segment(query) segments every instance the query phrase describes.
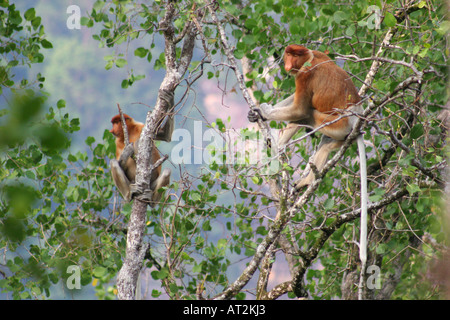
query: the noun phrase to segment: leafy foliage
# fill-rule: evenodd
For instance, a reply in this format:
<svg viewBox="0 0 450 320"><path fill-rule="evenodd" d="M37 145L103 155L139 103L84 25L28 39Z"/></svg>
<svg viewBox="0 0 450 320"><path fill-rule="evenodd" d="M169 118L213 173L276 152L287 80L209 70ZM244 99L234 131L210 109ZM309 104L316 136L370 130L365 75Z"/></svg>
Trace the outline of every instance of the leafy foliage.
<svg viewBox="0 0 450 320"><path fill-rule="evenodd" d="M41 18L37 16L34 7L27 10L23 15L16 9L15 4L10 4L8 0L0 2L0 41L1 39L0 54L2 63L0 65L0 93L2 93L4 87L9 88L14 87L15 83L11 70L17 66L43 62L44 56L41 52L41 48L48 49L52 48L52 43L45 38L44 27L41 23ZM36 77L36 81L42 88L44 79L40 73ZM30 79L21 79L20 84L22 87L28 85ZM27 36L21 36L24 32Z"/></svg>
<svg viewBox="0 0 450 320"><path fill-rule="evenodd" d="M300 43L315 50L325 51L351 75L355 84L360 88L375 60L380 61L381 67L363 98L375 107L366 118L365 134L368 154L370 202L369 262L381 270L381 288L366 291L365 298L435 299L439 297L433 282L427 281L431 259L442 254L446 239L443 225L442 202L446 162L444 108L448 99L446 86L448 50L445 40L448 27L446 7L440 3L417 1L407 10L407 17L402 17L401 2L350 1L346 3L281 0L247 1L221 0L214 8L226 30L235 58L243 62L247 88L259 103L273 103L291 94L294 83L281 66L283 49L288 43ZM114 299L116 292L113 281L125 257L127 227L131 212L131 204L122 204L108 173L108 159L114 155L114 139L106 130L100 142L90 136L85 142L90 151L71 153L71 139L79 130L79 121L64 113L66 102L60 99L55 107L47 107L46 94L19 91L9 106L0 110L0 270L0 288L17 299L54 297L52 289L60 282L70 281L69 265L81 266L81 286L87 290L91 284L100 299ZM237 149L243 162L233 161L236 155L216 147L211 150L212 162L199 166L180 164L181 177L166 188L163 204L147 211L145 241L151 245L145 257L142 276L151 286L144 288L145 298L160 298L166 295L173 299L213 298L231 285L254 256L276 223L275 216L291 209L296 199L280 198L267 187L270 183L290 184L305 166L317 139L303 138L302 132L295 137L296 143L287 150L291 161L268 175L264 163L255 163L252 150ZM285 280L265 288L251 283L234 294L235 299L295 297L294 278L301 278L303 288L311 299L355 298L354 276L359 274L358 240L359 167L355 145L349 148L336 167L330 170L309 200L289 221L272 249L268 250L253 279L267 271L279 276L276 266L281 266ZM104 56L105 68L129 68L133 59L146 59L150 67L146 72L129 70L121 88L128 88L138 81L147 81L154 71L167 69L161 20L165 14L165 1L95 1L91 13L80 21L87 28L99 27L93 37L103 47L117 50ZM188 103L186 96L197 89L194 83L199 79L216 83L229 93L237 90L231 80L218 30L207 13L198 13L211 4L201 1L176 1L177 14L173 21L173 37L181 42L175 54L179 62L183 57L182 41L185 26L195 21L199 41L186 80L179 106ZM44 29L33 8L20 14L7 0L0 3L0 29L2 61L0 71L1 88L12 88L16 82L13 73L14 67L44 61L40 48L50 49L52 45L44 36ZM206 125L227 140L231 124L224 117ZM381 57L374 57L388 31L392 33L392 39ZM262 138L257 134L245 129L238 135ZM38 74L37 87L42 89L44 78ZM18 88L30 85L27 80L21 80ZM273 129L280 129L284 124L270 123ZM140 43L132 50L126 50L135 42Z"/></svg>

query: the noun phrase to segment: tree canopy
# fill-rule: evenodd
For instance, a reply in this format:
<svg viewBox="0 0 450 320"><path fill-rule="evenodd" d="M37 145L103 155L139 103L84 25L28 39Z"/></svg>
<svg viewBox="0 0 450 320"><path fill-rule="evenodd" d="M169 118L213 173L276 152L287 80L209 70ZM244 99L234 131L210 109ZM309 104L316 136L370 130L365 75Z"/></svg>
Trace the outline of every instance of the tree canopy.
<svg viewBox="0 0 450 320"><path fill-rule="evenodd" d="M156 145L170 156L164 164L175 172L160 204L153 208L138 200L126 204L114 186L109 171L109 160L115 156L114 138L106 128L101 136L84 139L86 151L75 151L72 141L80 134L80 121L70 107L76 98L61 99L55 85L46 90L47 77L58 77L57 73L21 77L22 69L46 62L44 57L62 58L69 47L56 47L46 36L42 20L33 8L20 12L12 1L4 0L0 2L0 89L3 99L0 114L0 286L2 295L16 299L52 299L61 297L111 299L264 299L357 299L359 283L363 299L448 299L448 245L449 219L446 202L446 138L448 122L448 9L444 2L412 0L326 2L322 1L265 0L95 1L80 19L81 31L94 39L105 55L92 62L123 77L116 82L125 92L138 86L148 89L148 101L139 101L146 117L137 159L139 180L148 181L152 169L145 158L159 122L168 114L163 92L174 93L176 126L172 143ZM296 84L283 68L283 48L293 43L324 52L350 75L364 102L364 113L358 121L367 148L369 204L369 248L367 273L361 274L358 253L359 231L359 163L356 145L351 139L329 159L324 171L316 173L316 182L298 194L291 189L317 145L321 134L300 131L279 158L274 143L283 122L248 124L247 111L262 103L274 104L292 94ZM91 81L95 90L101 90L102 84ZM116 114L116 101L109 108Z"/></svg>

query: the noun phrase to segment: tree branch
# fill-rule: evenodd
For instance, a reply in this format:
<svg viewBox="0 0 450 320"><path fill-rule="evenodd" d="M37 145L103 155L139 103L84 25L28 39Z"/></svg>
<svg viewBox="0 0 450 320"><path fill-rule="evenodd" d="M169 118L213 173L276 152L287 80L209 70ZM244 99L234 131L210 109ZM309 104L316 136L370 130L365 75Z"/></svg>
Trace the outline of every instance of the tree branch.
<svg viewBox="0 0 450 320"><path fill-rule="evenodd" d="M159 90L156 104L153 112L148 112L145 124L141 134L137 159L136 184L142 186L146 189L150 188L151 175L157 164L152 165L151 158L153 144L152 142L156 137L158 126L167 114L171 105L165 98L169 94L174 94L175 89L181 81L185 74L192 58L195 39L196 34L191 24L187 26L179 65L177 65L176 57L176 45L174 37L174 30L173 21L175 14L175 3L169 0L166 4L166 13L160 23L160 28L164 30L166 67L166 74ZM144 232L146 225L146 219L147 203L138 199L134 199L133 206L128 228L126 254L125 260L117 278L118 299L134 299L137 281L141 270L144 257L148 247L143 243Z"/></svg>

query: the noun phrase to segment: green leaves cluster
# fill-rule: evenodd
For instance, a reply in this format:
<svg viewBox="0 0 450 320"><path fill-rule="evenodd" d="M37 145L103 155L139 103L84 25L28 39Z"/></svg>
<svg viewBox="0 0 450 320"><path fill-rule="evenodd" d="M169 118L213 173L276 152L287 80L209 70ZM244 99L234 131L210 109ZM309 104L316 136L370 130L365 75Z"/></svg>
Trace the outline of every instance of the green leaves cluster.
<svg viewBox="0 0 450 320"><path fill-rule="evenodd" d="M385 51L383 58L394 62L384 64L367 93L379 108L366 130L365 139L369 141L370 198L372 202L383 200L395 191L404 191L406 196L383 207L372 215L380 232L374 232L371 241L371 257L384 272L385 280L406 264L407 256L416 264L423 254L408 255L406 248L424 249L414 240L428 234L441 241L443 237L439 225L440 174L429 169L444 165L444 146L441 123L436 117L447 99L445 82L439 79L446 76L443 37L446 24L438 17L446 14L442 5L430 8L421 0L409 13L408 27L399 17L396 9L402 5L395 1L352 1L347 4L284 0L248 1L223 0L219 4L221 21L226 24L229 41L234 46L234 57L251 61L246 84L259 102L273 103L292 93L294 82L282 68L283 49L289 43L299 43L316 50L326 51L349 72L358 88L369 70L373 60L339 59L343 54L362 58L371 57L378 49L373 44L381 41L390 28L397 29L393 42L396 48ZM271 179L251 167L214 164L197 178L198 183L184 187L174 183L174 189L180 196L176 204L169 200L164 210L155 212L157 219L149 217L149 235L154 245L163 242L165 246L152 246L157 261L164 261L152 275L154 280L159 280L173 298L194 298L200 285L210 297L227 286L230 277L224 272L232 266L231 257L253 257L256 247L267 233L268 222L261 213L263 204L268 216L275 215L275 203L255 192ZM341 275L355 270L358 265L356 245L359 220L350 220L334 232L324 244L320 243L322 228L333 224L339 216L358 206L359 163L347 159L356 159L356 146L352 146L336 169L330 171L307 206L298 212L285 232L302 252L317 249L321 269L308 268L306 289L312 297L333 298L349 294L341 292ZM149 60L155 71L164 67L165 59L157 43L158 23L162 16L162 2L154 2L151 6L133 6L129 1L113 2L111 7L102 6L98 1L88 20L99 22L103 28L95 37L102 45L111 46L149 35L149 45L140 46L132 51L137 58ZM217 31L208 23L202 26L202 43L212 57L222 54ZM186 21L192 18L189 10L193 3L184 1L177 4L180 13L174 24L174 37L181 34ZM407 78L416 75L415 69L425 73L420 86L414 83L393 100L385 104L386 97L400 93L398 88ZM292 150L293 162L299 154L301 170L309 154L308 143L301 142ZM117 54L107 57L108 67L129 65L124 55ZM208 69L207 79L220 78L223 68ZM419 279L426 263L422 262L421 267L413 270L412 278ZM133 84L134 79L130 77L122 82L123 87ZM424 295L411 289L404 297ZM294 165L286 169L291 175L297 171ZM192 71L199 67L199 61L193 61ZM152 293L157 297L163 293L157 290ZM228 177L233 177L233 183L226 182ZM412 61L409 66L403 61Z"/></svg>
<svg viewBox="0 0 450 320"><path fill-rule="evenodd" d="M52 49L52 44L45 37L44 28L41 22L41 18L37 16L34 8L31 8L22 14L16 8L15 4L10 4L9 0L5 0L0 2L0 77L0 94L4 88L12 88L16 85L22 87L28 86L30 79L20 79L20 83L16 84L17 79L15 79L12 70L15 66L28 65L43 62L44 56L41 51L42 48L47 49ZM45 79L42 75L38 73L35 80L41 88Z"/></svg>
<svg viewBox="0 0 450 320"><path fill-rule="evenodd" d="M379 228L384 228L384 240L380 242L381 232L372 238L373 261L378 261L384 273L382 281L388 281L398 267L406 263L402 254L408 246L420 247L415 240L428 235L443 242L440 208L442 173L430 168L445 167L445 129L439 117L448 98L446 86L448 59L441 52L448 52L442 30L448 30L448 22L439 20L439 16L446 16L445 5L439 3L430 8L425 1L418 1L408 15L410 30L399 17L398 2L354 1L348 4L286 1L259 1L252 6L240 6L234 2L224 1L224 8L241 23L230 22L231 33L236 41L235 58L247 57L252 63L247 84L259 102L276 102L292 93L293 79L285 74L282 65L282 50L287 44L297 43L319 51L330 51L330 57L343 65L359 88L373 61L359 62L353 59L338 60L340 56L335 54L372 57L374 39L381 41L390 28L397 28L393 42L399 48L386 51L382 56L395 62L384 64L367 94L381 107L373 121L377 127L369 125L365 139L372 143L367 146L369 167L376 183L370 186L370 199L374 202L385 199L393 190L404 190L408 196L383 208L383 214L374 216ZM290 236L294 236L302 250L306 251L314 247L321 234L320 227L332 224L337 215L344 213L358 203L357 191L359 187L357 162L345 162L329 172L308 206L295 217ZM359 221L353 221L336 231L323 248L319 260L324 267L320 270L311 269L307 271L308 290L312 296L326 298L343 297L338 279L344 270L352 270L357 263L357 248L354 243ZM415 69L425 73L421 85L414 84L391 103L383 103L386 96L396 92L403 81L416 74ZM292 153L293 162L308 158L307 143L296 145L298 158ZM419 281L427 265L423 263L409 275ZM345 156L357 159L356 146L352 146ZM267 58L275 59L280 65L267 66ZM416 263L423 255L413 254L410 259ZM399 290L392 295L407 298L412 290L402 296ZM414 297L426 294L423 286L420 294L415 290ZM411 61L412 66L402 65L401 61ZM260 181L256 175L252 182L256 184ZM388 183L394 187L390 190L384 187Z"/></svg>
<svg viewBox="0 0 450 320"><path fill-rule="evenodd" d="M395 9L402 5L396 1L353 1L344 4L286 0L245 1L219 0L219 14L237 59L247 58L250 62L246 84L259 102L275 102L292 93L294 82L282 68L283 47L290 43L299 43L314 49L325 51L348 71L359 88L372 63L370 59L389 28L396 28L392 44L383 55L383 65L364 98L377 106L366 128L370 201L375 204L390 197L395 192L403 192L401 197L371 211L369 259L382 270L382 284L398 279L389 298L430 298L431 285L424 280L430 257L439 253L435 246L426 245L424 238L440 244L446 239L442 228L441 203L445 157L444 130L439 116L448 99L446 85L447 48L444 40L449 25L440 18L445 15L443 4L428 9L428 3L420 0L408 16L408 24L400 20ZM0 109L0 252L5 261L0 261L0 290L15 298L54 298L52 288L69 280L68 265L81 266L81 286L94 286L99 299L115 298L113 279L121 266L125 251L126 226L131 209L131 204L121 205L108 171L108 159L114 155L114 139L106 130L100 142L92 137L86 139L87 152L71 150L71 137L78 132L81 123L63 111L67 102L60 100L49 108L44 94L29 92L15 96L10 106ZM291 204L285 198L275 202L267 187L269 179L279 179L279 175L267 175L244 154L246 161L240 164L215 162L199 167L182 167L182 176L165 189L164 204L148 210L145 240L150 246L144 262L151 279L161 286L152 290L151 297L159 298L166 294L173 299L197 299L199 295L210 298L228 287L265 237L278 209L283 210ZM342 286L345 276L358 271L358 218L350 219L335 229L326 229L359 207L359 182L356 146L351 146L336 168L329 171L315 193L304 207L300 208L283 233L293 250L284 251L277 247L276 263L280 263L279 254L291 254L298 262L313 251L318 251L314 264L306 265L305 287L311 298L329 299L351 297L354 287L347 293ZM145 72L146 79L166 66L159 23L164 15L164 0L141 4L114 0L95 2L89 16L82 18L82 24L95 30L100 46L115 49L105 56L106 68L127 68L128 74L121 84L126 89L145 76L133 72L133 59L147 59L151 71ZM44 30L33 8L22 14L6 1L0 3L0 28L2 63L0 69L1 89L12 87L16 81L11 74L14 67L44 61L40 49L52 47L44 37ZM222 66L208 60L220 61L222 53L217 31L206 16L200 23L198 52L189 72L203 76L202 80L230 81ZM300 142L287 150L292 162L283 168L293 181L297 176L297 169L303 169L317 139ZM174 38L181 36L186 22L194 20L193 1L177 1L178 14L172 27ZM402 83L420 72L423 80L402 88ZM228 124L219 119L212 126L224 134ZM234 297L245 300L253 288ZM381 22L372 28L376 13ZM138 41L139 45L128 51L130 44ZM45 80L39 74L38 87ZM273 129L284 126L272 123ZM368 10L374 5L379 11ZM213 150L215 156L222 150Z"/></svg>
<svg viewBox="0 0 450 320"><path fill-rule="evenodd" d="M104 220L98 215L109 206L109 199L113 196L110 177L105 175L107 166L106 157L111 155L111 149L99 144L92 150L93 156L92 160L84 153L73 154L68 153L70 145L69 135L79 130L79 121L61 112L66 107L63 100L58 101L56 110L51 107L47 109L45 97L29 92L25 95L17 97L8 109L2 109L0 153L0 245L4 258L0 287L3 292L8 292L16 299L52 297L53 286L68 279L67 268L72 265L80 266L83 270L81 277L81 285L86 287L92 280L92 270L100 262L106 266L110 258L115 268L121 262L118 254L101 252L105 248L117 246L103 228ZM110 146L114 142L110 139Z"/></svg>
<svg viewBox="0 0 450 320"><path fill-rule="evenodd" d="M79 120L71 118L69 114L64 112L67 103L63 100L57 101L55 106L48 107L48 93L36 90L42 88L45 78L38 74L36 84L25 78L16 83L15 70L20 66L28 66L44 61L40 48L50 49L53 45L45 39L44 28L41 24L41 18L36 16L34 7L21 14L10 1L1 1L0 6L0 46L2 78L0 90L7 98L8 105L0 107L0 249L2 257L0 264L0 290L2 294L15 299L46 298L55 298L55 285L65 284L69 276L68 267L75 265L81 267L81 285L86 287L92 280L92 270L100 264L116 268L121 262L118 253L101 253L100 248L116 247L116 242L112 241L104 227L105 219L99 213L108 213L109 200L113 195L110 176L106 175L108 158L113 154L113 139L109 133L105 132L106 145L99 144L91 149L92 156L79 152L73 155L70 151L72 134L80 130ZM91 145L96 141L91 138L86 142ZM115 296L110 292L106 297ZM120 227L116 234L121 235Z"/></svg>
<svg viewBox="0 0 450 320"><path fill-rule="evenodd" d="M102 28L98 34L93 35L94 39L100 42L100 47L111 47L118 48L123 47L125 43L147 35L152 35L157 27L160 10L161 5L157 2L150 4L142 4L135 6L132 1L127 1L113 2L114 6L106 6L106 2L100 0L95 2L89 17L82 17L81 24L91 28L96 24L101 24ZM108 70L115 66L118 68L125 68L128 64L128 58L122 54L115 53L104 57L107 62L105 68ZM146 58L148 62L152 61L153 55L151 50L156 48L153 39L148 48L140 47L134 50L134 56L141 58ZM123 80L121 86L125 89L132 85L137 81L145 78L144 74L136 75L132 69L128 78ZM164 66L164 55L161 55L154 63L154 69L157 70ZM138 28L133 28L136 24Z"/></svg>

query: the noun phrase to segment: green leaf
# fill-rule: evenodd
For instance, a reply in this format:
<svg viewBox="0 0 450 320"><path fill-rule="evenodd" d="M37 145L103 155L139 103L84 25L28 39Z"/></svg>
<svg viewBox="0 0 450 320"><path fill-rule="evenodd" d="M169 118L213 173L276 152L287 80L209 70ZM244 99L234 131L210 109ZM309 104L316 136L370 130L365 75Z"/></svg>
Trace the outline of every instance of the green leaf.
<svg viewBox="0 0 450 320"><path fill-rule="evenodd" d="M334 21L338 24L340 24L340 23L348 18L347 13L346 13L342 11L336 11L333 16Z"/></svg>
<svg viewBox="0 0 450 320"><path fill-rule="evenodd" d="M129 87L130 83L128 79L124 79L121 84L121 86L124 90L125 89Z"/></svg>
<svg viewBox="0 0 450 320"><path fill-rule="evenodd" d="M0 234L7 237L10 240L16 242L22 242L25 238L25 234L26 230L24 225L21 219L17 219L14 217L6 217L8 218L4 219L2 225L0 225Z"/></svg>
<svg viewBox="0 0 450 320"><path fill-rule="evenodd" d="M276 90L279 86L278 81L276 80L275 79L272 83L273 86Z"/></svg>
<svg viewBox="0 0 450 320"><path fill-rule="evenodd" d="M334 208L335 203L333 198L329 198L327 199L326 199L324 203L324 207L326 210L330 210Z"/></svg>
<svg viewBox="0 0 450 320"><path fill-rule="evenodd" d="M52 43L45 39L44 38L41 42L43 48L48 49L54 48L53 47Z"/></svg>
<svg viewBox="0 0 450 320"><path fill-rule="evenodd" d="M147 60L149 62L151 62L152 58L152 54L150 50L148 51Z"/></svg>
<svg viewBox="0 0 450 320"><path fill-rule="evenodd" d="M26 171L25 173L26 177L32 180L34 180L36 177L34 173L35 172L30 171Z"/></svg>
<svg viewBox="0 0 450 320"><path fill-rule="evenodd" d="M246 19L244 23L244 25L246 28L251 30L252 29L258 26L256 25L258 24L256 20L249 18L251 19Z"/></svg>
<svg viewBox="0 0 450 320"><path fill-rule="evenodd" d="M69 154L67 160L68 158L68 161L72 162L76 162L77 160L76 156L75 156L71 154Z"/></svg>
<svg viewBox="0 0 450 320"><path fill-rule="evenodd" d="M90 19L86 17L81 17L80 20L80 24L84 26L87 26L90 21Z"/></svg>
<svg viewBox="0 0 450 320"><path fill-rule="evenodd" d="M41 18L39 17L34 18L31 22L31 24L33 27L35 31L41 24Z"/></svg>
<svg viewBox="0 0 450 320"><path fill-rule="evenodd" d="M290 25L289 30L291 34L300 34L300 30L301 30L299 25L297 21L293 21Z"/></svg>
<svg viewBox="0 0 450 320"><path fill-rule="evenodd" d="M140 47L136 49L134 53L135 55L136 56L141 58L145 58L149 51L149 50L142 47Z"/></svg>
<svg viewBox="0 0 450 320"><path fill-rule="evenodd" d="M411 137L412 139L416 139L422 136L424 133L423 125L419 123L420 124L416 124L411 130Z"/></svg>
<svg viewBox="0 0 450 320"><path fill-rule="evenodd" d="M99 0L95 2L93 6L93 8L96 12L100 12L103 7L104 7L105 3L106 2L102 1Z"/></svg>
<svg viewBox="0 0 450 320"><path fill-rule="evenodd" d="M192 270L193 272L197 273L201 272L202 268L202 264L195 264Z"/></svg>
<svg viewBox="0 0 450 320"><path fill-rule="evenodd" d="M20 297L21 299L25 300L31 298L30 294L28 293L30 292L25 291L23 292L21 292Z"/></svg>
<svg viewBox="0 0 450 320"><path fill-rule="evenodd" d="M127 63L127 60L122 58L120 58L116 60L116 66L120 68L124 67Z"/></svg>
<svg viewBox="0 0 450 320"><path fill-rule="evenodd" d="M57 108L60 109L65 108L66 104L65 100L61 99L57 101Z"/></svg>
<svg viewBox="0 0 450 320"><path fill-rule="evenodd" d="M153 298L157 298L161 296L162 293L159 291L155 289L153 289L151 294Z"/></svg>
<svg viewBox="0 0 450 320"><path fill-rule="evenodd" d="M197 192L195 191L191 193L191 198L192 200L198 202L196 201L201 201L201 195Z"/></svg>
<svg viewBox="0 0 450 320"><path fill-rule="evenodd" d="M379 254L384 254L386 253L387 245L383 243L379 244L376 248L376 253Z"/></svg>
<svg viewBox="0 0 450 320"><path fill-rule="evenodd" d="M110 61L106 64L105 69L107 70L111 69L114 64L114 63L112 60Z"/></svg>
<svg viewBox="0 0 450 320"><path fill-rule="evenodd" d="M350 25L346 30L345 32L347 36L353 36L356 30L356 29L355 25Z"/></svg>
<svg viewBox="0 0 450 320"><path fill-rule="evenodd" d="M24 14L25 19L28 21L32 21L35 17L35 15L36 13L34 8L31 8L27 10Z"/></svg>
<svg viewBox="0 0 450 320"><path fill-rule="evenodd" d="M239 60L243 58L245 54L243 51L235 50L234 53L235 58Z"/></svg>
<svg viewBox="0 0 450 320"><path fill-rule="evenodd" d="M151 272L153 279L158 280L162 280L168 277L168 273L167 269L163 268L159 271L155 270L156 271Z"/></svg>
<svg viewBox="0 0 450 320"><path fill-rule="evenodd" d="M414 195L413 194L421 191L421 188L416 184L408 184L406 188L410 195Z"/></svg>
<svg viewBox="0 0 450 320"><path fill-rule="evenodd" d="M202 228L205 231L211 231L212 229L210 223L210 222L211 221L207 220L203 223Z"/></svg>
<svg viewBox="0 0 450 320"><path fill-rule="evenodd" d="M32 287L31 291L36 295L38 296L42 294L42 292L40 288L38 287Z"/></svg>
<svg viewBox="0 0 450 320"><path fill-rule="evenodd" d="M252 46L255 44L255 37L252 35L245 35L242 39L242 41L247 47Z"/></svg>
<svg viewBox="0 0 450 320"><path fill-rule="evenodd" d="M394 15L386 11L384 19L384 23L385 23L387 27L394 27L396 25L397 21Z"/></svg>
<svg viewBox="0 0 450 320"><path fill-rule="evenodd" d="M90 146L95 142L95 138L90 136L85 140L85 143L89 146Z"/></svg>
<svg viewBox="0 0 450 320"><path fill-rule="evenodd" d="M177 285L175 283L171 283L169 284L170 292L174 294L178 292L178 290L179 290Z"/></svg>
<svg viewBox="0 0 450 320"><path fill-rule="evenodd" d="M93 274L96 278L100 278L106 275L108 271L105 267L103 267L99 266L94 269Z"/></svg>
<svg viewBox="0 0 450 320"><path fill-rule="evenodd" d="M238 292L240 293L236 294L236 300L245 300L246 298L246 294L243 292Z"/></svg>
<svg viewBox="0 0 450 320"><path fill-rule="evenodd" d="M256 176L253 176L252 178L252 182L255 184L259 185L260 183L260 178Z"/></svg>

